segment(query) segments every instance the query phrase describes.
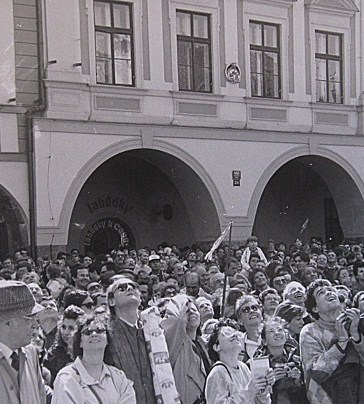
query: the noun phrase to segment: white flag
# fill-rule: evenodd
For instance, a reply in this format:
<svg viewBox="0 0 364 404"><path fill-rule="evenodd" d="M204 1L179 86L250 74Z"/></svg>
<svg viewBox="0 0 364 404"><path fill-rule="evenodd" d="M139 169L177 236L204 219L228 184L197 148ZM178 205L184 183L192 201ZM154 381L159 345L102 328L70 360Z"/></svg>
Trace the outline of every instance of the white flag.
<svg viewBox="0 0 364 404"><path fill-rule="evenodd" d="M301 234L305 231L307 227L309 222L309 218L308 217L302 225L300 232Z"/></svg>
<svg viewBox="0 0 364 404"><path fill-rule="evenodd" d="M205 255L205 259L206 261L210 261L212 260L212 256L215 250L219 247L221 243L224 239L229 231L231 227L233 222L231 221L230 220L229 224L219 237L214 243L212 247L209 252Z"/></svg>

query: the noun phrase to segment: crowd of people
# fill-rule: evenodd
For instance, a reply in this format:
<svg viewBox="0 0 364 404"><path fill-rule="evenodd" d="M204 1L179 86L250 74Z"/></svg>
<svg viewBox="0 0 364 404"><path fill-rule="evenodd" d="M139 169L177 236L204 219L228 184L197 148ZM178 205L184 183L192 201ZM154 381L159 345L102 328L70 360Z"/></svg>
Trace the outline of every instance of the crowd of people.
<svg viewBox="0 0 364 404"><path fill-rule="evenodd" d="M233 248L222 245L213 252L211 260L205 260L206 252L197 245L182 248L164 243L155 249L147 248L136 250L121 247L105 254L80 253L77 249L58 253L54 261L44 257L35 262L24 248L2 258L0 270L0 397L3 404L78 404L87 403L190 404L257 403L292 404L358 404L364 402L364 303L364 246L351 242L334 246L324 244L320 238L312 238L305 245L299 238L290 246L270 240L267 247L260 247L257 237L250 236L244 246Z"/></svg>

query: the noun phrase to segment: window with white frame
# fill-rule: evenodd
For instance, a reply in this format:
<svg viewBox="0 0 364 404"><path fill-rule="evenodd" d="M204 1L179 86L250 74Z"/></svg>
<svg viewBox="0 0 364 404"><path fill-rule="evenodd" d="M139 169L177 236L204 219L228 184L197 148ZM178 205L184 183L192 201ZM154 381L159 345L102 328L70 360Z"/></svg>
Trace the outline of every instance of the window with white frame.
<svg viewBox="0 0 364 404"><path fill-rule="evenodd" d="M281 98L281 82L280 61L281 57L280 40L280 25L257 21L249 21L250 43L250 71L251 93L252 97L277 98Z"/></svg>
<svg viewBox="0 0 364 404"><path fill-rule="evenodd" d="M337 103L343 103L343 77L342 38L342 34L316 30L315 33L315 42L316 46L315 53L316 75L316 102Z"/></svg>
<svg viewBox="0 0 364 404"><path fill-rule="evenodd" d="M96 0L94 4L95 34L96 58L96 79L97 83L114 85L135 86L133 47L132 4L120 1L104 0Z"/></svg>
<svg viewBox="0 0 364 404"><path fill-rule="evenodd" d="M280 41L280 26L276 24L249 20L250 40L250 65L251 87L251 97L277 98L281 98L281 93L280 60L281 56Z"/></svg>
<svg viewBox="0 0 364 404"><path fill-rule="evenodd" d="M179 85L179 90L201 92L211 92L212 88L211 45L210 20L210 15L191 11L177 10L176 14L177 36L178 81Z"/></svg>

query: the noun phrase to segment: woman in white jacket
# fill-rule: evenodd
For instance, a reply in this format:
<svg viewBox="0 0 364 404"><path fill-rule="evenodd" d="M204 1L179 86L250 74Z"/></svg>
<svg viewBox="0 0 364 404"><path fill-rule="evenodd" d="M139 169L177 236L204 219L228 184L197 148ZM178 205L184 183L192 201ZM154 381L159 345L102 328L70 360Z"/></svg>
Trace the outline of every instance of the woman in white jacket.
<svg viewBox="0 0 364 404"><path fill-rule="evenodd" d="M209 340L208 345L210 358L216 361L206 380L205 395L207 404L270 404L269 386L272 386L274 382L274 375L272 370L269 370L265 377L252 378L251 372L245 363L238 360L239 354L242 348L241 342L242 334L239 330L239 325L235 321L228 319L222 319L215 327L214 331Z"/></svg>
<svg viewBox="0 0 364 404"><path fill-rule="evenodd" d="M124 372L114 367L104 364L104 353L107 343L107 332L104 321L94 315L90 315L79 319L78 329L74 336L74 355L77 356L76 360L71 364L62 369L58 374L55 381L52 404L136 404L136 400L132 382L126 377Z"/></svg>

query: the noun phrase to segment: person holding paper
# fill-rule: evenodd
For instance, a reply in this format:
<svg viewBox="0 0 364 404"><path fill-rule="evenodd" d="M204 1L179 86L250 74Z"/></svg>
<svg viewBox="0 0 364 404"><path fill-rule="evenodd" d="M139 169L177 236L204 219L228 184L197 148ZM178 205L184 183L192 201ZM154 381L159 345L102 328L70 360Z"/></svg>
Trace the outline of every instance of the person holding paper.
<svg viewBox="0 0 364 404"><path fill-rule="evenodd" d="M206 404L267 404L271 403L269 391L275 380L273 371L267 367L264 371L264 375L257 376L253 376L246 364L238 360L239 354L242 348L241 344L242 334L239 330L239 324L233 320L229 319L222 319L216 326L209 340L208 345L209 357L216 362L207 377L205 389Z"/></svg>

